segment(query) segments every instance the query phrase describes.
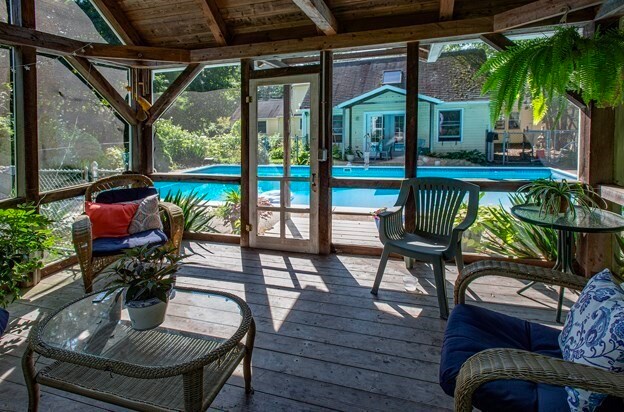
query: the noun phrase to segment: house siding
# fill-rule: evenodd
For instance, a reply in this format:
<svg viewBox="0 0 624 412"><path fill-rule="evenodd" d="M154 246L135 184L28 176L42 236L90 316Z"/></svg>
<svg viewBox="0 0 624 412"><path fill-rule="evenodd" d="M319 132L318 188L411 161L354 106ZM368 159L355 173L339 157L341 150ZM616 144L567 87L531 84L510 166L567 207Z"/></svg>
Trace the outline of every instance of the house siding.
<svg viewBox="0 0 624 412"><path fill-rule="evenodd" d="M435 111L435 119L438 119L438 114L440 110L459 109L463 109L462 132L462 139L458 142L438 142L438 130L436 126L433 134L431 152L451 152L465 150L469 151L474 150L485 151L485 132L490 128L489 121L489 101L477 101L475 102L452 102L446 103L436 106Z"/></svg>

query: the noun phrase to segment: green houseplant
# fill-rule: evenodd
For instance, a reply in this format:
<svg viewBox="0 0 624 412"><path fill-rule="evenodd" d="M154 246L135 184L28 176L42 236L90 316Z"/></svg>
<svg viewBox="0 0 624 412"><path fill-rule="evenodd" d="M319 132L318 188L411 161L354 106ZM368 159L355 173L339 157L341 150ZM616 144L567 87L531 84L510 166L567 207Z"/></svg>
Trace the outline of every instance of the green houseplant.
<svg viewBox="0 0 624 412"><path fill-rule="evenodd" d="M164 321L169 300L172 296L173 288L175 281L175 275L182 265L182 261L188 255L177 255L175 248L165 248L158 246L145 246L127 250L121 259L106 272L113 277L108 286L114 287L107 292L112 293L121 287L125 288L125 304L128 309L132 327L137 330L148 330L156 327Z"/></svg>
<svg viewBox="0 0 624 412"><path fill-rule="evenodd" d="M8 314L5 307L21 295L20 284L28 279L29 274L42 267L42 254L54 245L55 239L48 227L52 220L36 212L36 208L32 205L22 205L17 208L11 209L0 209L0 336L4 331L8 322Z"/></svg>
<svg viewBox="0 0 624 412"><path fill-rule="evenodd" d="M596 199L600 199L599 195L588 185L577 182L569 182L564 179L560 181L549 179L538 179L518 189L521 192L526 191L526 197L527 203L534 203L540 206L540 214L556 215L561 213L566 215L570 213L575 217L577 208L585 212L589 212L592 207L599 207Z"/></svg>
<svg viewBox="0 0 624 412"><path fill-rule="evenodd" d="M209 210L207 204L207 194L198 192L194 189L186 195L180 190L174 193L169 191L162 201L175 204L182 209L184 217L184 232L216 232L216 230L212 225L212 221L214 216Z"/></svg>
<svg viewBox="0 0 624 412"><path fill-rule="evenodd" d="M558 28L553 36L521 41L506 49L496 53L483 64L478 73L487 77L481 92L490 94L491 102L491 118L493 124L503 114L507 115L514 110L514 106L520 106L527 96L531 97L533 104L534 120L536 124L542 120L550 107L557 108L559 113L563 113L566 103L566 94L569 89L580 94L585 103L593 102L599 107L613 107L624 103L624 32L615 29L606 31L596 30L592 37L583 37L575 27Z"/></svg>

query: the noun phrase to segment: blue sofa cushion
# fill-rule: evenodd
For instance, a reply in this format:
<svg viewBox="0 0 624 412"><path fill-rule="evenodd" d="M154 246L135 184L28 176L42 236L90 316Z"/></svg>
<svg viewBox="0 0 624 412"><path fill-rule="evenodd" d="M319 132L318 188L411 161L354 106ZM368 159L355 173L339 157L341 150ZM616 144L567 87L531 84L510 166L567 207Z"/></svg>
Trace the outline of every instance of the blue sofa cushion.
<svg viewBox="0 0 624 412"><path fill-rule="evenodd" d="M471 356L485 349L498 348L511 348L525 350L558 358L562 357L558 342L559 330L505 315L475 306L460 304L455 307L448 320L442 349L439 380L442 388L447 395L453 396L458 373L463 363ZM520 412L541 411L555 412L562 411L569 412L565 388L516 380L499 380L482 385L473 395L473 406L485 412L491 411ZM622 404L619 399L610 398L609 402L603 402L600 412L620 410Z"/></svg>
<svg viewBox="0 0 624 412"><path fill-rule="evenodd" d="M168 239L164 232L160 230L150 230L119 238L98 238L93 241L93 256L108 256L121 253L123 250L148 245L152 246L165 244L168 240Z"/></svg>
<svg viewBox="0 0 624 412"><path fill-rule="evenodd" d="M96 197L95 202L109 204L125 202L130 202L146 198L146 197L159 194L155 187L139 187L135 188L113 189L101 192Z"/></svg>

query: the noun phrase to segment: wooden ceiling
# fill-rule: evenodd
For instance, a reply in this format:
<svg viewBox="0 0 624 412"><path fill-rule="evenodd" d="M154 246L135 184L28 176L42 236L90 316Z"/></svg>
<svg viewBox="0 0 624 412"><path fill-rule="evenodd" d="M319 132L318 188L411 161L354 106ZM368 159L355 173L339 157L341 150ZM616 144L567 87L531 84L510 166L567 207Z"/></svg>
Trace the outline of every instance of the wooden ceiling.
<svg viewBox="0 0 624 412"><path fill-rule="evenodd" d="M297 0L91 0L126 44L121 46L75 40L40 31L31 25L0 23L0 43L31 47L54 54L106 59L136 67L147 67L164 64L180 64L234 61L246 58L276 59L301 53L313 53L322 50L349 50L404 46L409 42L419 41L422 47L435 43L471 39L490 33L510 33L509 30L536 30L535 26L557 25L563 19L570 23L588 23L605 15L613 17L624 13L624 0Z"/></svg>
<svg viewBox="0 0 624 412"><path fill-rule="evenodd" d="M237 45L340 33L389 28L448 20L490 16L531 2L526 0L492 0L486 1L464 0L262 0L110 0L95 0L96 5L100 8L118 8L124 16L126 30L137 33L143 45L192 49L228 45Z"/></svg>

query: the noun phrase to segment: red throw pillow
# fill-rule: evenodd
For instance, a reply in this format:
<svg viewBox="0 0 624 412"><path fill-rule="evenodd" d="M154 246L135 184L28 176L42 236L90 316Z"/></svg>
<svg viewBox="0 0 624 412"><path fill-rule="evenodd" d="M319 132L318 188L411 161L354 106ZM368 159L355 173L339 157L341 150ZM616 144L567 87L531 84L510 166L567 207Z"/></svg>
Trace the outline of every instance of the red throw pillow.
<svg viewBox="0 0 624 412"><path fill-rule="evenodd" d="M129 235L129 226L139 206L140 205L131 203L125 204L109 204L86 202L85 207L85 211L91 220L92 230L92 238L95 239L105 237L123 237Z"/></svg>

